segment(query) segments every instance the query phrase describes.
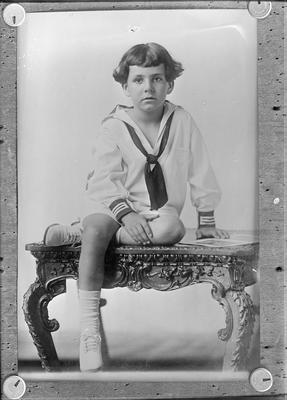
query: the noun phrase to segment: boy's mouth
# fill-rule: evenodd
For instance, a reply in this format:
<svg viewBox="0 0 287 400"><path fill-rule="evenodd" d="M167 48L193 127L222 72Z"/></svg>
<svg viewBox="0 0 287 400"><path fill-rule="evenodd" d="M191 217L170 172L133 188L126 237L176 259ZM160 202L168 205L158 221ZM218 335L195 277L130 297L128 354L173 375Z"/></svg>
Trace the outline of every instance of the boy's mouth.
<svg viewBox="0 0 287 400"><path fill-rule="evenodd" d="M156 98L152 97L147 97L142 100L143 101L147 101L156 100Z"/></svg>

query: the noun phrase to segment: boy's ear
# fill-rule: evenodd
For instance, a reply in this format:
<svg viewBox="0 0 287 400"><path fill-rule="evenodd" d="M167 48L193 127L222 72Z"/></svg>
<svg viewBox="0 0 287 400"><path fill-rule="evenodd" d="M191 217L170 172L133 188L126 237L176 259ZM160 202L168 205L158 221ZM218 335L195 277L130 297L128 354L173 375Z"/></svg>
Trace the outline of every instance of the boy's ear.
<svg viewBox="0 0 287 400"><path fill-rule="evenodd" d="M127 83L123 83L125 84L122 84L122 87L124 92L127 97L130 97L130 94L128 90L128 86Z"/></svg>
<svg viewBox="0 0 287 400"><path fill-rule="evenodd" d="M174 81L170 81L172 82L168 82L169 87L168 88L167 94L170 94L172 91L174 87Z"/></svg>

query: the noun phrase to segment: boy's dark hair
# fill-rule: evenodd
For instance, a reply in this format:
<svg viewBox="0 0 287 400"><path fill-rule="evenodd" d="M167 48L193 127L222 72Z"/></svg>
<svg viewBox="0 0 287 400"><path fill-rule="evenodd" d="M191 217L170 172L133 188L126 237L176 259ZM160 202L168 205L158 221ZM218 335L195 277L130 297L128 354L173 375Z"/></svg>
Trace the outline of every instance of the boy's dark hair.
<svg viewBox="0 0 287 400"><path fill-rule="evenodd" d="M165 69L165 77L168 82L171 82L181 75L184 70L181 63L174 60L166 49L162 46L156 43L150 42L152 43L140 44L136 45L129 49L123 56L117 68L113 71L113 76L115 80L123 85L127 82L128 77L129 73L129 66L138 65L136 66L148 67L157 66L164 63Z"/></svg>

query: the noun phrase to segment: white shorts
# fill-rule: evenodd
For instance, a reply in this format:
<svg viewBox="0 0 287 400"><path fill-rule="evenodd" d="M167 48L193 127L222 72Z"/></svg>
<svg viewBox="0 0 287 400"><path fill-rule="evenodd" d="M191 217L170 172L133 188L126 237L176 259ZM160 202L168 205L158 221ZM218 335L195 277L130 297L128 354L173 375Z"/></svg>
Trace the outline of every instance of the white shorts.
<svg viewBox="0 0 287 400"><path fill-rule="evenodd" d="M173 207L168 205L164 205L163 207L157 210L151 210L147 207L144 206L139 209L134 211L137 212L142 215L151 216L161 216L159 215L177 216L179 219L179 214L177 210ZM116 221L117 221L114 215L108 207L103 204L97 203L92 202L91 200L87 199L85 206L85 213L83 217L93 214L98 213L107 215L114 219Z"/></svg>

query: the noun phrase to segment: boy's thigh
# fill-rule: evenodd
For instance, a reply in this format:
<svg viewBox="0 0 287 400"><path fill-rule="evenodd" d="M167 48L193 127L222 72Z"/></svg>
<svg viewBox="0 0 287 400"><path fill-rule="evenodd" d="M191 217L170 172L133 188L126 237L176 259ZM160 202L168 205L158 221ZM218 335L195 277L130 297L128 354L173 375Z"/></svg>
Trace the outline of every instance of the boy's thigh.
<svg viewBox="0 0 287 400"><path fill-rule="evenodd" d="M153 234L152 242L155 244L173 244L179 242L185 234L185 228L181 220L176 216L172 215L168 215L162 214L157 218L149 222L150 226L152 230Z"/></svg>

